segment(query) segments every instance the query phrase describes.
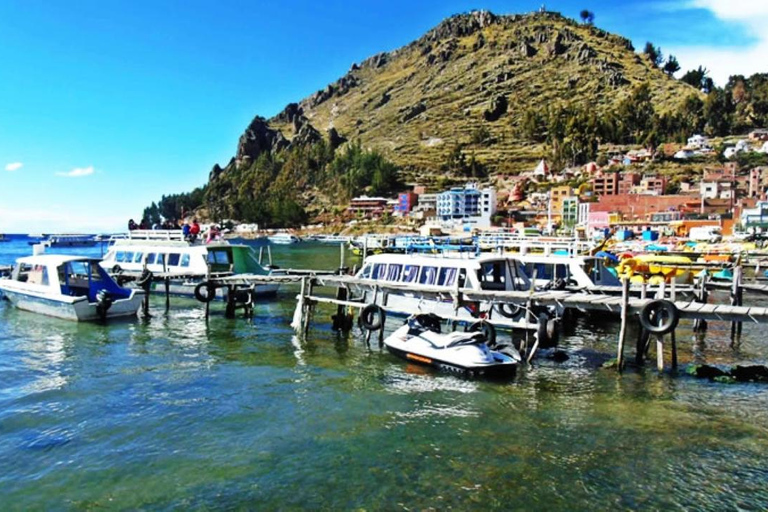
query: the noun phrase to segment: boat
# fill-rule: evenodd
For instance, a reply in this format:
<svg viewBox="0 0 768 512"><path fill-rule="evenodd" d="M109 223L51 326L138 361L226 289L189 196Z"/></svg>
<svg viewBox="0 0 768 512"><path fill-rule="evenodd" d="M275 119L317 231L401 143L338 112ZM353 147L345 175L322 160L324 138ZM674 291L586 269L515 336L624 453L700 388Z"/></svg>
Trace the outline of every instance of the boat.
<svg viewBox="0 0 768 512"><path fill-rule="evenodd" d="M335 234L331 235L323 234L315 234L317 235L312 235L305 239L309 241L321 243L332 244L337 244L342 243L346 244L350 242L351 238L350 236L341 235Z"/></svg>
<svg viewBox="0 0 768 512"><path fill-rule="evenodd" d="M630 258L623 259L616 267L618 278L629 278L631 283L658 285L662 283L670 284L673 279L676 284L688 284L692 283L691 259L684 256L671 256L651 254L640 254Z"/></svg>
<svg viewBox="0 0 768 512"><path fill-rule="evenodd" d="M397 286L401 291L389 291L385 293L375 293L370 286L353 286L352 290L363 303L384 306L388 314L407 316L417 313L433 313L443 318L472 323L483 317L497 328L535 330L542 344L553 338L555 332L556 312L554 308L544 308L535 312L510 304L494 304L489 301L464 303L456 310L450 295L456 290L522 291L531 289L530 280L518 264L504 256L485 254L477 256L460 253L433 255L385 253L367 257L356 277L373 285L378 283ZM428 298L419 293L420 288L444 291L442 299Z"/></svg>
<svg viewBox="0 0 768 512"><path fill-rule="evenodd" d="M0 233L0 242L10 242L10 238L5 235L6 234Z"/></svg>
<svg viewBox="0 0 768 512"><path fill-rule="evenodd" d="M205 244L201 237L194 241L186 240L180 230L134 230L123 236L115 237L101 262L101 266L122 279L139 277L145 270L170 277L169 293L174 295L197 296L195 292L197 286L209 277L221 277L235 275L274 275L277 270L261 263L252 246L241 244L233 244L223 240L215 240ZM279 284L256 284L252 290L252 295L257 297L277 294ZM224 289L220 289L220 298L224 298Z"/></svg>
<svg viewBox="0 0 768 512"><path fill-rule="evenodd" d="M370 254L378 254L392 252L403 252L402 247L395 247L397 237L392 235L370 234L359 236L349 241L350 249L355 256L364 256Z"/></svg>
<svg viewBox="0 0 768 512"><path fill-rule="evenodd" d="M38 240L27 242L31 245L41 244L48 247L95 247L100 241L95 235L73 234L52 234L43 237L42 240Z"/></svg>
<svg viewBox="0 0 768 512"><path fill-rule="evenodd" d="M276 233L268 236L267 238L270 243L280 245L288 245L301 242L301 240L298 236L288 233Z"/></svg>
<svg viewBox="0 0 768 512"><path fill-rule="evenodd" d="M495 345L495 340L489 340L483 332L459 332L441 333L441 318L430 314L411 315L405 323L384 340L384 344L390 352L408 361L427 365L443 370L474 376L500 376L512 374L522 359L519 353L512 345L499 346Z"/></svg>
<svg viewBox="0 0 768 512"><path fill-rule="evenodd" d="M99 264L98 259L79 256L57 255L35 255L18 259L12 270L10 278L0 280L0 293L17 308L45 315L76 321L92 321L135 316L145 295L142 290L122 288Z"/></svg>
<svg viewBox="0 0 768 512"><path fill-rule="evenodd" d="M518 262L522 267L525 273L533 282L536 289L563 289L568 286L583 289L589 289L601 286L621 286L621 282L609 269L605 264L605 258L594 256L576 256L565 253L560 254L556 252L548 255L542 254L508 255L509 259Z"/></svg>

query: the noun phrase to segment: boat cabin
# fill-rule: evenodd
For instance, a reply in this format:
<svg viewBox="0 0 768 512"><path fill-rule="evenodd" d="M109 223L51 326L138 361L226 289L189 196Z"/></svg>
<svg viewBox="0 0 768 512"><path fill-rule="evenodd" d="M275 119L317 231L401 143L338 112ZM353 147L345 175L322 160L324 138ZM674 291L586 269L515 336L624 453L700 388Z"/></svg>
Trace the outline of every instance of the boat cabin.
<svg viewBox="0 0 768 512"><path fill-rule="evenodd" d="M600 286L621 286L620 280L605 266L604 259L592 256L573 256L565 254L541 255L530 254L510 256L510 260L531 280L535 279L535 287L543 287L551 284L559 279L564 285L585 288Z"/></svg>
<svg viewBox="0 0 768 512"><path fill-rule="evenodd" d="M50 255L39 255L19 259L11 274L11 280L32 285L40 290L49 290L51 293L74 297L87 296L89 302L96 302L99 291L106 290L113 298L127 298L131 295L130 291L122 288L115 282L99 264L99 260L74 256Z"/></svg>

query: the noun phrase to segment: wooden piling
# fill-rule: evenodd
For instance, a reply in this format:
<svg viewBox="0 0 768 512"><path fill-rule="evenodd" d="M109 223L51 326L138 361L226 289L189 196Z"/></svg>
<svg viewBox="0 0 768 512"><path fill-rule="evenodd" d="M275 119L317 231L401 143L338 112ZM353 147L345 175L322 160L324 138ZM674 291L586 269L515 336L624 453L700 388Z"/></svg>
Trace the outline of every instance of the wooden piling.
<svg viewBox="0 0 768 512"><path fill-rule="evenodd" d="M619 372L623 371L624 357L624 348L627 332L629 304L629 278L624 278L622 281L622 301L620 318L621 320L621 324L618 343L617 358L617 367Z"/></svg>
<svg viewBox="0 0 768 512"><path fill-rule="evenodd" d="M675 330L672 330L670 334L671 344L671 356L672 360L671 362L673 371L676 371L678 367L678 358L676 342L676 337Z"/></svg>
<svg viewBox="0 0 768 512"><path fill-rule="evenodd" d="M170 295L169 291L170 287L170 278L167 274L164 279L165 293L165 297L166 301L165 306L166 312L169 311L170 307Z"/></svg>
<svg viewBox="0 0 768 512"><path fill-rule="evenodd" d="M663 340L663 335L657 335L656 340L657 368L659 372L663 372L664 368Z"/></svg>
<svg viewBox="0 0 768 512"><path fill-rule="evenodd" d="M730 298L730 303L732 306L736 306L740 305L739 300L740 300L741 282L743 271L740 259L734 268ZM740 325L736 325L741 323L733 320L731 323L731 340L732 344L735 343L737 336L737 330L740 334L741 329Z"/></svg>

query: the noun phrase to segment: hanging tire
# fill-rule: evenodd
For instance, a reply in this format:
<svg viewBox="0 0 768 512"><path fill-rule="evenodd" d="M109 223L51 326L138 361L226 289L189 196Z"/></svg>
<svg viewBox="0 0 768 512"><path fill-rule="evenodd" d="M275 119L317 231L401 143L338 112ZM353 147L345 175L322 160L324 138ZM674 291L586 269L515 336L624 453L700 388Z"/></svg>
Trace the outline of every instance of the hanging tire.
<svg viewBox="0 0 768 512"><path fill-rule="evenodd" d="M523 309L520 305L517 304L507 303L496 304L496 309L499 314L505 318L514 319L519 316Z"/></svg>
<svg viewBox="0 0 768 512"><path fill-rule="evenodd" d="M540 348L550 348L556 346L558 336L557 321L555 318L551 318L547 313L542 312L537 317L537 329L536 334Z"/></svg>
<svg viewBox="0 0 768 512"><path fill-rule="evenodd" d="M369 331L375 331L381 329L385 320L386 314L383 308L375 304L369 304L363 308L360 314L359 321L361 327Z"/></svg>
<svg viewBox="0 0 768 512"><path fill-rule="evenodd" d="M485 336L486 342L490 347L495 346L496 342L496 331L494 326L490 323L486 321L479 321L474 323L467 327L466 332L480 332Z"/></svg>
<svg viewBox="0 0 768 512"><path fill-rule="evenodd" d="M216 294L216 288L209 283L204 281L200 283L195 287L194 294L195 298L199 301L205 303L211 302L215 298Z"/></svg>
<svg viewBox="0 0 768 512"><path fill-rule="evenodd" d="M122 273L122 269L120 265L116 264L112 267L111 272L114 274L118 274Z"/></svg>
<svg viewBox="0 0 768 512"><path fill-rule="evenodd" d="M98 315L101 320L105 320L107 316L107 313L111 306L113 302L113 300L110 295L106 290L102 289L97 293L96 298L96 311Z"/></svg>
<svg viewBox="0 0 768 512"><path fill-rule="evenodd" d="M639 316L640 323L645 330L651 333L662 335L672 332L677 326L680 318L679 311L673 302L662 299L660 300L654 300L646 304L641 310Z"/></svg>
<svg viewBox="0 0 768 512"><path fill-rule="evenodd" d="M153 275L151 271L145 269L140 276L136 281L136 284L141 288L147 289L152 280Z"/></svg>

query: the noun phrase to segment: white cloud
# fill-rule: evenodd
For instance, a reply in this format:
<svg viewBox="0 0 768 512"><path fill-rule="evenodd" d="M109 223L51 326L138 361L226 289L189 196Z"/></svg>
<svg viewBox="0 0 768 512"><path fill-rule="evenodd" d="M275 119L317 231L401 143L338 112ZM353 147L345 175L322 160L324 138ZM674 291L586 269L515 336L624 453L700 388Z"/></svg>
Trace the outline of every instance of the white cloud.
<svg viewBox="0 0 768 512"><path fill-rule="evenodd" d="M5 169L7 171L15 171L23 167L23 164L20 162L14 162L6 164Z"/></svg>
<svg viewBox="0 0 768 512"><path fill-rule="evenodd" d="M94 173L94 169L93 165L88 167L80 168L75 168L68 172L57 172L56 175L66 177L82 177L90 175Z"/></svg>
<svg viewBox="0 0 768 512"><path fill-rule="evenodd" d="M701 65L708 69L713 80L719 85L725 85L729 76L739 74L747 76L760 72L765 72L765 64L768 52L768 0L740 0L735 2L731 0L687 0L684 7L706 9L720 20L742 25L744 32L756 40L753 44L734 47L706 46L686 46L670 48L670 53L676 56L683 70L693 69Z"/></svg>

